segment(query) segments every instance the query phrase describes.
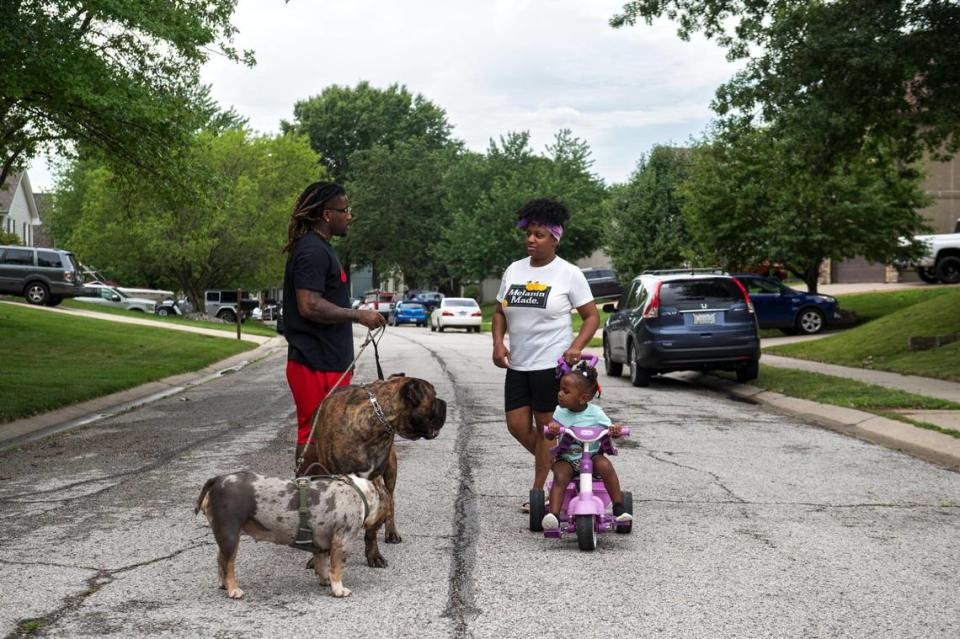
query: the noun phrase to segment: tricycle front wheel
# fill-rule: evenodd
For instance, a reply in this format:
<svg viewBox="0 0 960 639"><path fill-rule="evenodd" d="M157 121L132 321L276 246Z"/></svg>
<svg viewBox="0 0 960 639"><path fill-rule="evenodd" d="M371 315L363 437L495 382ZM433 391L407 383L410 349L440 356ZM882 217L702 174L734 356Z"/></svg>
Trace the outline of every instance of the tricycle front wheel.
<svg viewBox="0 0 960 639"><path fill-rule="evenodd" d="M576 532L579 550L583 551L594 551L597 545L597 537L593 515L577 515L575 521Z"/></svg>

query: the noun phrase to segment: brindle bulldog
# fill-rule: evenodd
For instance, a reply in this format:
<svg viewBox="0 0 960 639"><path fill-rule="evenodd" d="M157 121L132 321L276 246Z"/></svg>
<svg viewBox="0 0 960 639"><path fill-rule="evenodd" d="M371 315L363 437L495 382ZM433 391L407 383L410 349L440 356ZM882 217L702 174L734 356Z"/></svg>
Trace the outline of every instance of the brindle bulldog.
<svg viewBox="0 0 960 639"><path fill-rule="evenodd" d="M303 460L298 466L296 475L341 474L352 473L371 480L382 475L390 501L384 539L385 543L401 543L401 537L397 531L394 512L394 491L397 479L397 458L393 443L395 434L410 440L435 438L446 420L446 402L438 398L433 385L422 379L407 377L401 374L363 386L349 386L336 389L322 402L313 416L314 431L312 442L297 450L297 460L303 452ZM377 543L378 525L365 531L365 553L368 564L373 567L387 567L387 562L380 552Z"/></svg>

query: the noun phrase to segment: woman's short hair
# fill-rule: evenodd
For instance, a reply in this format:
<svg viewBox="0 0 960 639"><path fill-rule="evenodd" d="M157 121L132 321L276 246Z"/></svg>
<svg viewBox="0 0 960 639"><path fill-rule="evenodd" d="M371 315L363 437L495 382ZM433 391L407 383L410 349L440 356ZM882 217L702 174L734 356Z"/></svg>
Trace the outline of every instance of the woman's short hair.
<svg viewBox="0 0 960 639"><path fill-rule="evenodd" d="M570 216L570 212L564 204L552 198L538 198L527 201L518 211L517 216L518 220L525 220L530 223L552 225L563 227Z"/></svg>

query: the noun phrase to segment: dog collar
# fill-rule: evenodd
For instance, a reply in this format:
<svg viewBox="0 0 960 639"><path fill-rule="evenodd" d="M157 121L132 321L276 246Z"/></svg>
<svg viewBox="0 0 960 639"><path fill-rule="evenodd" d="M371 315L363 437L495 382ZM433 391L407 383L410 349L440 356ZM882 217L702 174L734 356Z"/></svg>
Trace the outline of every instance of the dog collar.
<svg viewBox="0 0 960 639"><path fill-rule="evenodd" d="M371 405L372 405L374 414L390 435L394 435L394 429L387 419L381 406L376 398L370 390L366 388Z"/></svg>

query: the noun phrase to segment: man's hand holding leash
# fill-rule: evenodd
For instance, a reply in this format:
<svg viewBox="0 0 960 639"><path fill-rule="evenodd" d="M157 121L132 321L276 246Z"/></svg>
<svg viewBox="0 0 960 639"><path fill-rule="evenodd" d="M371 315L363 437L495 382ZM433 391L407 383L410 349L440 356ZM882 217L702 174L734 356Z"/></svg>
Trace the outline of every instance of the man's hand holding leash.
<svg viewBox="0 0 960 639"><path fill-rule="evenodd" d="M380 312L373 310L362 310L358 309L354 311L356 314L354 320L355 322L360 324L371 330L375 330L386 325L386 319Z"/></svg>

